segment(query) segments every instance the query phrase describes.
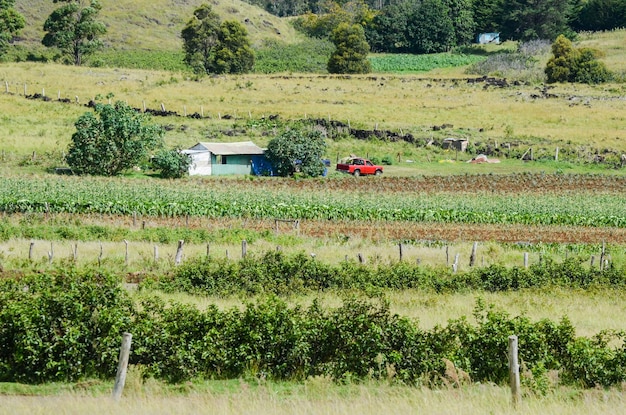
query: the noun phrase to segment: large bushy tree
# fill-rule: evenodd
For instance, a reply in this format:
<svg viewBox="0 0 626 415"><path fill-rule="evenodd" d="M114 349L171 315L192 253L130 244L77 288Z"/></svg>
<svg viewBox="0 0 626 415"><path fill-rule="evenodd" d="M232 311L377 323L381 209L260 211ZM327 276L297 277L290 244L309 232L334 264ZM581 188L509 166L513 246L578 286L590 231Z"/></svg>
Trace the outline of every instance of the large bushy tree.
<svg viewBox="0 0 626 415"><path fill-rule="evenodd" d="M326 144L324 139L318 131L305 131L294 129L290 129L285 131L270 141L267 148L266 154L276 173L280 176L289 176L298 172L310 177L314 177L322 175L325 168L322 159L326 149Z"/></svg>
<svg viewBox="0 0 626 415"><path fill-rule="evenodd" d="M336 49L330 56L327 67L329 73L354 74L368 73L371 72L371 65L367 57L369 50L369 46L366 40L364 30L362 26L357 24L350 25L342 22L332 33L331 40L335 45Z"/></svg>
<svg viewBox="0 0 626 415"><path fill-rule="evenodd" d="M103 46L101 36L106 33L106 26L96 18L101 9L100 3L96 0L54 0L54 3L64 3L61 7L53 11L44 24L45 35L42 42L46 47L57 47L74 65L82 65L83 57L92 54Z"/></svg>
<svg viewBox="0 0 626 415"><path fill-rule="evenodd" d="M147 160L149 152L162 145L163 130L161 126L149 123L148 115L140 113L119 100L114 105L108 104L96 104L94 112L87 112L80 117L75 124L76 130L72 137L66 158L67 163L76 174L104 175L109 176L116 175Z"/></svg>
<svg viewBox="0 0 626 415"><path fill-rule="evenodd" d="M246 29L238 21L225 21L220 26L218 34L218 42L215 53L215 73L227 73L238 74L250 72L254 65L255 58Z"/></svg>
<svg viewBox="0 0 626 415"><path fill-rule="evenodd" d="M605 82L611 78L611 74L602 62L597 60L599 52L593 50L588 48L574 48L571 41L561 34L556 40L552 46L552 52L553 56L548 60L545 71L548 83L563 82L573 82L593 84Z"/></svg>
<svg viewBox="0 0 626 415"><path fill-rule="evenodd" d="M194 11L194 15L188 22L182 31L183 45L185 56L185 62L197 73L218 73L245 73L251 71L254 63L254 53L251 47L246 29L239 23L235 21L229 21L221 22L219 15L213 11L210 5L204 4Z"/></svg>
<svg viewBox="0 0 626 415"><path fill-rule="evenodd" d="M0 0L0 57L4 54L10 42L13 38L25 25L25 21L22 15L14 9L15 1L13 0Z"/></svg>

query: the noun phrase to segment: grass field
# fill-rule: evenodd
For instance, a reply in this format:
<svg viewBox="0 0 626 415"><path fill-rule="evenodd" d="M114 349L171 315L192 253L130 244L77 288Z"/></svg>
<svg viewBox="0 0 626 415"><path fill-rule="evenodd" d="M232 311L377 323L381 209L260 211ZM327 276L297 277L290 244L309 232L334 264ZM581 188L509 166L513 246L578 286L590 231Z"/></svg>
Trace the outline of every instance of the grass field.
<svg viewBox="0 0 626 415"><path fill-rule="evenodd" d="M188 80L184 74L150 71L97 68L75 68L50 64L23 63L0 65L0 81L5 81L11 94L0 93L0 107L3 119L0 131L3 137L3 150L23 154L63 150L69 143L74 121L87 109L75 104L76 96L82 104L96 97L114 93L114 100L122 100L137 108L160 109L162 103L166 109L181 114L201 113L208 119L170 118L154 120L172 127L165 137L168 144L188 147L209 136L224 139L223 132L248 119L278 115L285 119L324 118L350 123L352 127L371 130L382 129L412 134L426 140L452 136L485 143L507 143L545 147L565 146L585 152L606 149L625 151L624 127L624 85L583 86L559 85L550 91L558 98L536 99L537 87L529 86L496 89L449 79L434 79L427 77L385 75L344 78L314 75L272 76L249 75ZM72 104L24 100L24 85L28 94L43 93L54 100L58 96L71 99ZM346 141L331 145L329 153L345 152L350 148L362 152L364 145ZM254 139L261 145L267 140L248 129L226 140ZM417 153L416 149L389 147L389 152L408 152L406 159ZM435 132L432 127L450 123L453 127ZM452 154L435 158L455 158ZM236 121L223 119L232 116Z"/></svg>
<svg viewBox="0 0 626 415"><path fill-rule="evenodd" d="M584 414L597 415L622 412L626 409L621 390L602 390L580 391L566 389L544 397L525 396L517 408L511 407L509 391L505 388L487 384L448 390L435 390L403 387L374 383L359 385L335 386L322 377L307 380L303 385L258 384L241 381L232 382L226 387L222 384L188 384L182 387L183 393L160 385L135 383L120 402L113 402L102 389L112 384L94 386L98 392L94 393L89 390L64 392L54 396L3 396L0 414L62 413L67 415L88 413L101 414L117 414L121 412L137 414L164 414L168 413L187 414L217 413L224 414L349 414L358 413L367 415L384 413L391 414L424 413L447 415L496 413L501 414L551 414L555 415Z"/></svg>

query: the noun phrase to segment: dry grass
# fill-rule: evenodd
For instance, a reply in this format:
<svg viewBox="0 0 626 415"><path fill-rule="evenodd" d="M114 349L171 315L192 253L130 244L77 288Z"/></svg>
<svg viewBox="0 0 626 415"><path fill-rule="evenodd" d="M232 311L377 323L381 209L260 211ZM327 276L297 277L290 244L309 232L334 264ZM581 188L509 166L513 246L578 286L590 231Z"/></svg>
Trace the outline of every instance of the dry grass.
<svg viewBox="0 0 626 415"><path fill-rule="evenodd" d="M144 414L214 414L356 414L407 414L412 413L445 414L514 414L518 413L547 415L624 413L626 409L623 394L616 390L601 390L579 391L563 389L544 397L526 396L515 410L510 403L510 394L507 388L490 385L475 385L458 389L434 390L423 388L393 387L378 383L360 385L338 386L323 378L313 378L303 384L284 389L271 384L253 385L242 382L234 391L224 392L194 390L194 384L188 387L191 391L183 395L137 390L131 391L118 403L114 402L107 396L92 396L82 393L67 393L55 396L3 396L0 414L117 414L121 413Z"/></svg>
<svg viewBox="0 0 626 415"><path fill-rule="evenodd" d="M283 77L254 75L205 78L199 81L186 80L184 75L153 71L79 68L48 64L23 63L0 65L0 81L7 81L12 95L0 94L0 113L4 114L0 135L11 139L2 142L2 149L30 152L35 149L58 150L68 145L76 116L86 109L74 105L25 101L21 94L26 83L28 94L45 92L55 99L59 90L62 96L74 100L77 95L83 104L97 95L105 96L112 91L115 100L123 100L140 109L145 101L149 108L159 109L162 102L168 110L183 113L203 112L212 121L177 118L157 120L175 127L165 136L168 143L189 146L205 138L209 126L232 126L234 121L218 120L226 115L243 119L278 114L285 119L301 119L305 117L328 118L350 123L355 128L400 130L426 138L433 136L432 125L451 124L455 127L443 134L470 137L475 141L513 141L521 139L546 144L609 148L626 151L626 133L623 127L626 100L622 99L626 89L623 85L583 86L579 85L560 85L549 91L560 97L549 99L532 99L531 95L539 93L535 87L523 86L501 89L484 89L483 85L405 76L355 76L348 79L316 75ZM248 140L253 131L231 139Z"/></svg>

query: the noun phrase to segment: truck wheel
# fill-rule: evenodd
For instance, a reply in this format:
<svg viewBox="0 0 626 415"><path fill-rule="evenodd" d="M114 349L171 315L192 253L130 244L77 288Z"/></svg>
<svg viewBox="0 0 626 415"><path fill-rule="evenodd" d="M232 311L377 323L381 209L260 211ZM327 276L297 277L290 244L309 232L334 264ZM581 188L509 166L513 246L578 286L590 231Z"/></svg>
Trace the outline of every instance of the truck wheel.
<svg viewBox="0 0 626 415"><path fill-rule="evenodd" d="M375 176L379 176L382 175L383 172L380 170L376 170L375 172Z"/></svg>
<svg viewBox="0 0 626 415"><path fill-rule="evenodd" d="M354 170L353 174L355 177L359 177L360 175L360 170L356 169L358 170Z"/></svg>

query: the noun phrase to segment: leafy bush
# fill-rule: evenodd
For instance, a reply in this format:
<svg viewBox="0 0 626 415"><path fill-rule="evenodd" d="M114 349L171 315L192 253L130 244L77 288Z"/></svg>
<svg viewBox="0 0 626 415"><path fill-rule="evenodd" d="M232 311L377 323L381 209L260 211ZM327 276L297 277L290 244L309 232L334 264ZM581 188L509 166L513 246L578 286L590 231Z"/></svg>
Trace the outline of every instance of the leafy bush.
<svg viewBox="0 0 626 415"><path fill-rule="evenodd" d="M571 41L562 35L560 35L552 46L552 51L553 55L547 63L545 70L547 77L547 82L551 83L560 82L573 82L593 84L603 83L611 79L611 74L603 63L596 59L600 56L600 52L587 48L582 48L578 49L573 47Z"/></svg>
<svg viewBox="0 0 626 415"><path fill-rule="evenodd" d="M187 174L191 163L191 159L188 155L181 152L180 149L173 149L171 150L162 150L155 155L152 160L152 165L155 170L160 171L161 177L170 179L173 178L181 178Z"/></svg>
<svg viewBox="0 0 626 415"><path fill-rule="evenodd" d="M546 385L546 371L559 370L565 382L587 387L616 385L626 380L626 350L623 333L601 333L591 338L577 338L570 322L565 317L558 324L548 320L531 321L525 316L514 317L478 301L474 314L475 324L464 317L428 331L420 330L415 322L391 313L387 301L347 298L338 308L324 309L315 301L307 308L289 306L281 299L270 295L240 309L220 310L214 304L201 311L191 305L165 302L157 297L145 297L135 307L116 278L91 270L66 269L53 273L0 279L0 381L15 382L73 381L86 377L112 377L115 373L121 333L128 330L134 335L130 363L143 366L145 375L177 383L192 378L236 378L244 376L299 380L318 375L330 376L337 381L370 378L402 382L406 384L437 383L446 379L444 359L450 360L457 368L467 372L473 381L504 383L508 380L507 342L510 335L518 335L521 365L533 376L521 374L530 385ZM388 273L387 279L401 285L427 277L406 264L396 264ZM277 273L288 272L296 265L279 254L268 255L269 269ZM184 271L191 285L196 277L208 284L198 269L210 265L206 263ZM315 275L316 261L310 260L305 267ZM352 281L372 282L376 280L356 275ZM360 266L347 264L343 269L352 273ZM309 274L299 276L304 282Z"/></svg>
<svg viewBox="0 0 626 415"><path fill-rule="evenodd" d="M69 269L52 274L32 275L18 279L0 279L0 381L21 382L74 381L84 377L114 376L122 332L129 329L132 310L131 301L116 277L91 270L80 271Z"/></svg>

